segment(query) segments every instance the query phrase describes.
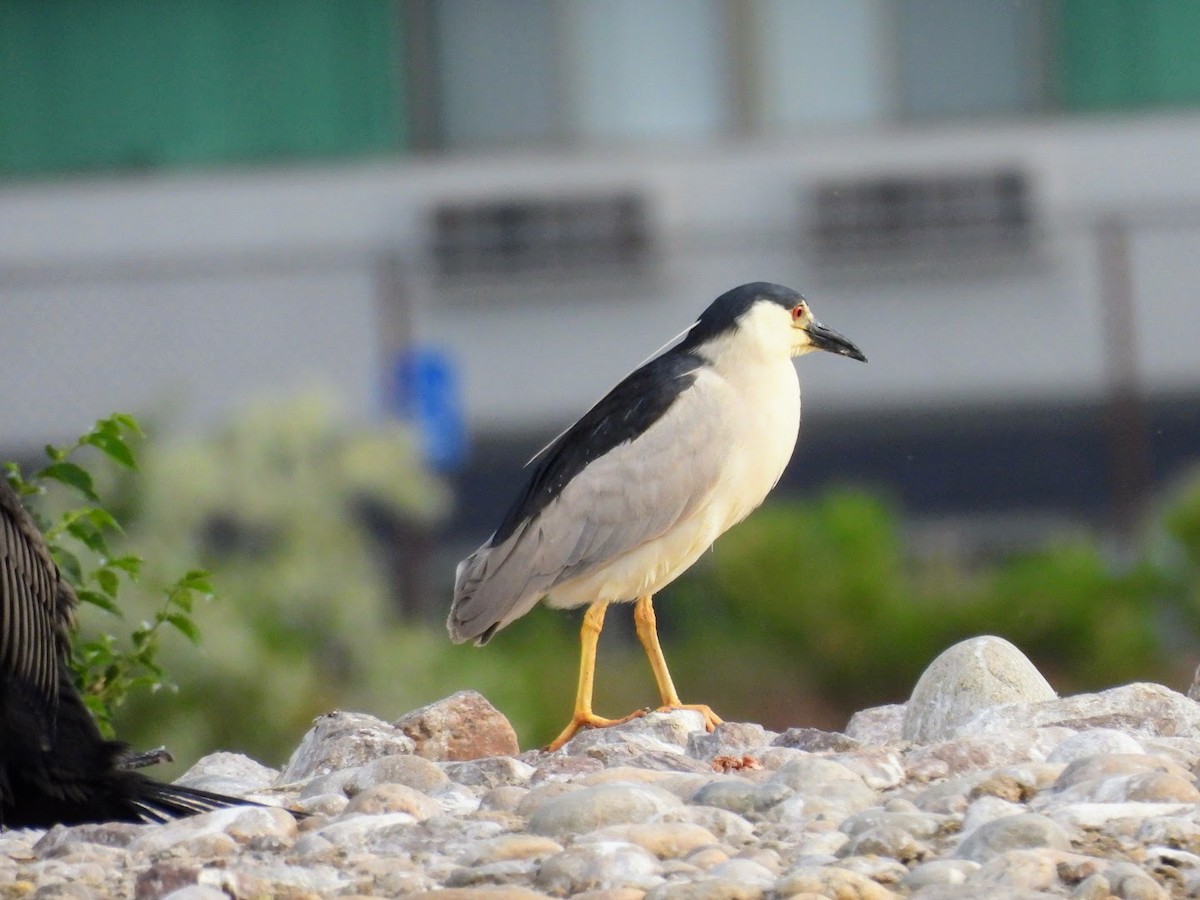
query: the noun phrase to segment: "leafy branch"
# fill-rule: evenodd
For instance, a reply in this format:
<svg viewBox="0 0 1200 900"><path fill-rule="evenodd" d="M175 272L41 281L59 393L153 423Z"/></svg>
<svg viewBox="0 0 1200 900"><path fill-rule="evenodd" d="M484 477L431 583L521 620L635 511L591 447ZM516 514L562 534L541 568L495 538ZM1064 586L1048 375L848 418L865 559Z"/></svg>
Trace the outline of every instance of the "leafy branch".
<svg viewBox="0 0 1200 900"><path fill-rule="evenodd" d="M140 426L132 416L117 413L99 421L70 447L45 446L48 463L26 479L15 462L5 464L5 477L19 495L44 495L48 484L55 481L86 499L87 504L69 509L49 522L34 510L35 519L64 578L72 585L81 603L88 603L119 619L124 618L120 602L121 590L141 576L143 558L131 554L115 555L110 548L110 537L124 534L118 520L102 505L91 471L78 461L78 452L90 447L124 470L137 471L136 457L130 447L130 439L143 437ZM112 715L133 690L175 689L158 659L163 630L174 629L195 645L200 643L200 634L193 617L195 601L212 595L208 572L197 569L188 571L166 587L152 616L131 629L125 649L117 636L103 632L91 639L73 642L70 664L77 687L105 733L112 735Z"/></svg>

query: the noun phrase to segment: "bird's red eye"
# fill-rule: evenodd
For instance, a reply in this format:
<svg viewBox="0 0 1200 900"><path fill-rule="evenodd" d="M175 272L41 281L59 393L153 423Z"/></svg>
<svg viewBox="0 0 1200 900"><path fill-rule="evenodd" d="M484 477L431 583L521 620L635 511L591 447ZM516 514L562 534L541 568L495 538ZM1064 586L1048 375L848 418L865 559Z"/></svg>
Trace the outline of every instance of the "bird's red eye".
<svg viewBox="0 0 1200 900"><path fill-rule="evenodd" d="M797 321L803 318L805 310L803 304L798 304L791 309L791 314L794 321Z"/></svg>

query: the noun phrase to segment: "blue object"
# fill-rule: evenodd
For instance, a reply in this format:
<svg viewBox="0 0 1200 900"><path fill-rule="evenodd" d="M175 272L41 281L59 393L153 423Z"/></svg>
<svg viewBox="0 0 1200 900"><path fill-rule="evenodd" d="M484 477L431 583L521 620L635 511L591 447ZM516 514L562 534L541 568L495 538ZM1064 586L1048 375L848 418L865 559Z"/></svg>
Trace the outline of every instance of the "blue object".
<svg viewBox="0 0 1200 900"><path fill-rule="evenodd" d="M413 424L417 432L423 457L428 465L438 472L451 472L461 467L466 460L468 444L461 402L460 383L456 367L447 353L435 347L417 345L398 352L391 368L389 387L385 401L388 410L402 420Z"/></svg>

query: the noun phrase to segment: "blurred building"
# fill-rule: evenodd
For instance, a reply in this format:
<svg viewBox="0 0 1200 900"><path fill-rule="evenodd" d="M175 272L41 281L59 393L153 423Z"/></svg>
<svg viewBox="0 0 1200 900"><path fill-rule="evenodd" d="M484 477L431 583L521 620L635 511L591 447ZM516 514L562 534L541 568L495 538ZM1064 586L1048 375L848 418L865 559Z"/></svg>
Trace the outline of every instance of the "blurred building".
<svg viewBox="0 0 1200 900"><path fill-rule="evenodd" d="M398 359L417 346L453 369L474 450L461 478L462 524L481 538L511 492L515 468L616 380L684 327L718 293L745 280L776 280L804 290L822 319L859 342L872 363L804 359L806 435L787 483L814 485L834 477L888 484L917 513L952 514L1034 510L1128 519L1147 491L1194 458L1200 430L1200 9L1192 0L407 0L191 0L186 5L137 0L0 0L0 450L12 455L76 433L110 410L169 415L177 427L203 427L249 397L327 383L364 419L390 408Z"/></svg>

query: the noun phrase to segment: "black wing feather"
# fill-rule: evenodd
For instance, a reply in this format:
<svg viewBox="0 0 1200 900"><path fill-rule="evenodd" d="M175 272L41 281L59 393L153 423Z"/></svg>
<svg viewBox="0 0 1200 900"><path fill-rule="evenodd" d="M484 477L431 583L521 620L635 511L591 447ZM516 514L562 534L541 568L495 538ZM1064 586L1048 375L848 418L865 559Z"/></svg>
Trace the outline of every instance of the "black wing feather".
<svg viewBox="0 0 1200 900"><path fill-rule="evenodd" d="M537 460L526 484L488 544L496 546L511 536L522 523L531 520L557 497L566 485L592 462L643 433L663 416L677 399L695 380L695 372L703 363L700 357L676 347L642 366L629 375L547 448Z"/></svg>

